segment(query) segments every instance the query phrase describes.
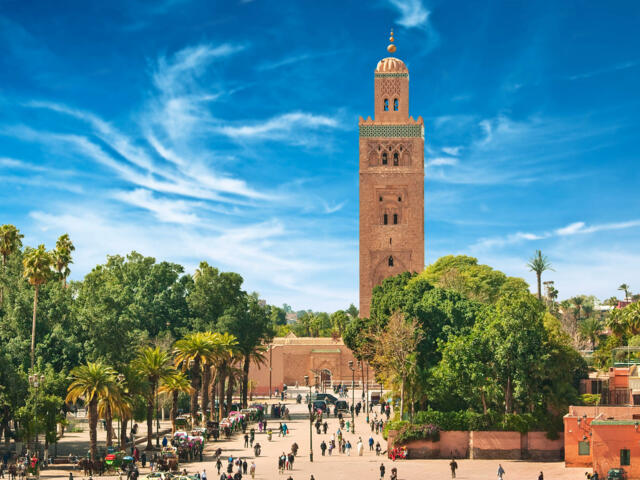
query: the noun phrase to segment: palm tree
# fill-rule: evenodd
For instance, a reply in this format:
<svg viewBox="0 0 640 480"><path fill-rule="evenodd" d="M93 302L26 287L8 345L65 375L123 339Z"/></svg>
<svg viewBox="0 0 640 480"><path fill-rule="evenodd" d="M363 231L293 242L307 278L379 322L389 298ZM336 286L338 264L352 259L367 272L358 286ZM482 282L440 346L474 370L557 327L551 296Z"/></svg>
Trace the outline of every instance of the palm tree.
<svg viewBox="0 0 640 480"><path fill-rule="evenodd" d="M116 373L113 368L100 362L89 362L85 365L75 367L71 372L71 377L72 381L68 388L68 392L66 398L66 402L75 403L81 398L87 407L88 411L91 460L97 460L97 432L98 410L98 403L101 398L106 398L117 389L116 378Z"/></svg>
<svg viewBox="0 0 640 480"><path fill-rule="evenodd" d="M212 334L209 332L196 332L187 335L182 339L175 342L174 349L175 357L174 361L176 367L181 367L182 371L190 370L191 384L193 390L191 394L190 409L193 425L196 425L198 408L198 396L201 384L201 379L203 366L208 365L215 356L215 346L212 340Z"/></svg>
<svg viewBox="0 0 640 480"><path fill-rule="evenodd" d="M544 271L549 270L553 271L551 264L546 256L541 253L541 250L536 250L536 254L532 257L527 265L530 269L530 271L534 271L536 273L537 281L537 291L538 299L541 300L542 293L541 292L541 276Z"/></svg>
<svg viewBox="0 0 640 480"><path fill-rule="evenodd" d="M153 424L154 400L157 406L157 391L160 381L176 372L171 365L171 359L169 354L157 347L146 347L141 350L134 361L133 365L147 380L149 385L149 389L147 397L147 451L153 448L152 444ZM159 437L156 441L159 442Z"/></svg>
<svg viewBox="0 0 640 480"><path fill-rule="evenodd" d="M69 266L72 262L71 252L75 250L75 248L69 237L69 235L65 233L59 237L56 243L56 247L53 253L54 257L54 266L66 288L67 283L66 280L70 272Z"/></svg>
<svg viewBox="0 0 640 480"><path fill-rule="evenodd" d="M164 378L160 387L159 388L159 393L164 393L170 396L172 402L171 404L170 417L172 428L172 436L176 430L175 422L178 408L178 397L180 393L186 393L191 394L193 390L187 377L181 372L175 372L175 373Z"/></svg>
<svg viewBox="0 0 640 480"><path fill-rule="evenodd" d="M630 298L631 294L630 287L628 284L624 283L618 287L618 290L623 291L624 291L625 295L625 300L627 300Z"/></svg>
<svg viewBox="0 0 640 480"><path fill-rule="evenodd" d="M23 259L23 275L34 288L34 297L32 327L31 348L31 369L34 365L35 345L36 321L36 316L39 288L43 284L49 279L51 274L52 258L50 253L46 251L45 247L41 244L37 249L28 249Z"/></svg>
<svg viewBox="0 0 640 480"><path fill-rule="evenodd" d="M113 445L113 415L119 413L122 407L122 388L116 383L113 389L109 392L108 396L100 397L98 401L98 414L99 418L103 418L105 422L107 436L106 441L106 446L109 447Z"/></svg>
<svg viewBox="0 0 640 480"><path fill-rule="evenodd" d="M2 256L3 274L6 267L6 263L9 256L18 250L22 245L21 239L24 237L14 225L8 224L0 226L0 255ZM3 287L0 281L0 306L3 302Z"/></svg>
<svg viewBox="0 0 640 480"><path fill-rule="evenodd" d="M596 341L602 329L602 325L601 320L594 316L591 316L586 318L580 323L579 328L580 336L584 339L589 341L591 345L592 351L595 347Z"/></svg>

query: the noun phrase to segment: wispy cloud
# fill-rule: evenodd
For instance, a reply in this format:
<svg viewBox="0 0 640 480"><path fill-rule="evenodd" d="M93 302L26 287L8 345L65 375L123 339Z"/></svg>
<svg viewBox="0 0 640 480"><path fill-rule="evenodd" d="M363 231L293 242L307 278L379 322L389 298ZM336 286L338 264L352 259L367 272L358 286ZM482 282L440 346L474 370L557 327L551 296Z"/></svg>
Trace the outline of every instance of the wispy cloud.
<svg viewBox="0 0 640 480"><path fill-rule="evenodd" d="M128 204L150 211L160 222L183 224L194 224L200 221L197 215L192 211L194 206L183 200L172 200L165 198L156 198L151 191L143 189L136 189L132 191L123 191L115 192L113 196L117 199Z"/></svg>
<svg viewBox="0 0 640 480"><path fill-rule="evenodd" d="M316 130L328 128L338 128L340 125L336 118L320 115L316 115L304 112L292 112L273 117L262 122L252 122L248 125L224 125L215 129L230 138L253 141L266 139L284 141L294 144L303 144L308 142L308 138L304 134L304 130Z"/></svg>
<svg viewBox="0 0 640 480"><path fill-rule="evenodd" d="M640 60L633 60L620 63L604 68L587 72L574 75L568 77L569 80L576 80L588 78L603 74L624 70L635 67L640 65Z"/></svg>
<svg viewBox="0 0 640 480"><path fill-rule="evenodd" d="M520 243L526 241L535 241L548 239L556 237L564 237L576 235L581 235L605 231L621 230L640 227L640 220L631 220L629 221L589 225L584 222L575 222L560 228L548 231L538 233L524 232L519 232L497 237L485 238L480 240L471 246L471 250L485 250Z"/></svg>
<svg viewBox="0 0 640 480"><path fill-rule="evenodd" d="M461 146L457 146L455 147L442 147L442 151L446 154L452 156L457 156L459 155L462 148Z"/></svg>
<svg viewBox="0 0 640 480"><path fill-rule="evenodd" d="M426 9L421 0L388 0L389 4L399 12L400 16L396 21L399 24L407 28L426 27L430 12L430 11Z"/></svg>
<svg viewBox="0 0 640 480"><path fill-rule="evenodd" d="M260 64L256 69L260 71L272 70L291 65L293 65L313 59L335 55L339 52L335 51L319 52L312 52L290 55L279 60L270 61Z"/></svg>
<svg viewBox="0 0 640 480"><path fill-rule="evenodd" d="M427 167L444 166L453 166L458 164L459 160L454 157L435 157L427 160L426 165Z"/></svg>
<svg viewBox="0 0 640 480"><path fill-rule="evenodd" d="M323 202L324 212L324 213L329 214L335 213L339 211L346 205L347 201L346 200L332 205L331 205L326 202Z"/></svg>

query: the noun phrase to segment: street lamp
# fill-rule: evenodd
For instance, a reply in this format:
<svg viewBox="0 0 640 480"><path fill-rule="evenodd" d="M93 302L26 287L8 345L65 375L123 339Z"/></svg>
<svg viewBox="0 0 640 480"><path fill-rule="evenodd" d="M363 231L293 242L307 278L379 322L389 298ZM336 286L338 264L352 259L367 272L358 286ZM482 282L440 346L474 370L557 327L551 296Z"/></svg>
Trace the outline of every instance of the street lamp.
<svg viewBox="0 0 640 480"><path fill-rule="evenodd" d="M309 375L304 375L305 385L309 387L308 405L309 413L309 419L310 449L310 462L313 462L313 452L312 448L313 440L313 431L312 433L313 419L314 415L313 412L312 393L311 386L309 382Z"/></svg>
<svg viewBox="0 0 640 480"><path fill-rule="evenodd" d="M355 370L354 365L352 360L351 360L347 363L349 364L349 368L352 372L352 403L351 407L352 427L352 433L355 433L355 419L354 415L355 407L355 393L354 389L355 385Z"/></svg>
<svg viewBox="0 0 640 480"><path fill-rule="evenodd" d="M121 420L120 418L122 415L122 408L118 413L118 431L119 449L122 450L122 440L121 423L120 425ZM125 376L121 373L117 375L117 379L120 386L122 386L123 383L125 379Z"/></svg>
<svg viewBox="0 0 640 480"><path fill-rule="evenodd" d="M35 389L35 412L34 416L35 424L35 443L36 455L39 459L38 425L37 409L38 407L38 391L44 382L46 376L42 375L33 374L28 377L29 384Z"/></svg>

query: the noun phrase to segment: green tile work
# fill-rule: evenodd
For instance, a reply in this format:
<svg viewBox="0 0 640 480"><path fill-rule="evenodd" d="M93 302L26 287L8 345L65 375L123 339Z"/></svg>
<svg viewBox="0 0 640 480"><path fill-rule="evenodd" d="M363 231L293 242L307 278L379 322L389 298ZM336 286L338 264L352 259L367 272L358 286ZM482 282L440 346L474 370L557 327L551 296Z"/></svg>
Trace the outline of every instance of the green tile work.
<svg viewBox="0 0 640 480"><path fill-rule="evenodd" d="M359 136L367 138L424 138L424 129L423 125L413 125L360 125L359 130Z"/></svg>
<svg viewBox="0 0 640 480"><path fill-rule="evenodd" d="M408 78L410 74L406 73L375 73L375 78Z"/></svg>

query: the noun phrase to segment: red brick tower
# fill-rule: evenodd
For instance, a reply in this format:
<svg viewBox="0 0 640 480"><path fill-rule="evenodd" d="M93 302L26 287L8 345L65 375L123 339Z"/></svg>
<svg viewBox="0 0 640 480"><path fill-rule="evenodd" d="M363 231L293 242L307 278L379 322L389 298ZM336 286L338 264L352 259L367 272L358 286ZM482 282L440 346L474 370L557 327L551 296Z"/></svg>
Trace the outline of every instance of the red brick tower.
<svg viewBox="0 0 640 480"><path fill-rule="evenodd" d="M374 74L374 118L359 119L360 233L360 317L369 317L372 289L385 278L406 271L418 272L424 270L424 124L421 116L416 120L409 116L409 73L405 64L397 58L389 57L379 61ZM395 50L393 43L387 48L392 54Z"/></svg>

